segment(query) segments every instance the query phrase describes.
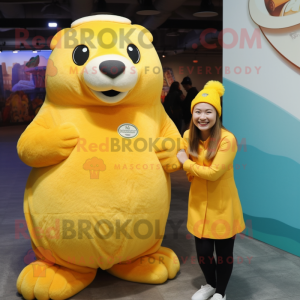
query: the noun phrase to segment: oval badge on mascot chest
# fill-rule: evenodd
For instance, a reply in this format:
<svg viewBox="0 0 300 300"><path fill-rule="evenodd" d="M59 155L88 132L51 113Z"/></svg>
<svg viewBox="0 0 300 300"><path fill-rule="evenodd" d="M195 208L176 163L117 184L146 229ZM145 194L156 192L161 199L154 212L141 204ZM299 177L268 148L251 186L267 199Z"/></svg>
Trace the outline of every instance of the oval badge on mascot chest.
<svg viewBox="0 0 300 300"><path fill-rule="evenodd" d="M123 123L125 124L121 124L118 128L118 132L121 137L130 139L136 137L138 134L138 130L136 126L132 124L128 123Z"/></svg>

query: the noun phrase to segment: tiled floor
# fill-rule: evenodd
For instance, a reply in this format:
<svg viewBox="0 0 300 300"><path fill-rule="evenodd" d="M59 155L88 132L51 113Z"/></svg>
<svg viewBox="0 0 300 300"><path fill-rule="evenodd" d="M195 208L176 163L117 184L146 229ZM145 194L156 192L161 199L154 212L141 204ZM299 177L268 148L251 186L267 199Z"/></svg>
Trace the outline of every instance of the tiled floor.
<svg viewBox="0 0 300 300"><path fill-rule="evenodd" d="M172 198L170 214L166 230L166 237L162 244L173 249L180 259L181 265L180 272L174 280L170 280L160 285L153 285L141 284L124 281L114 277L99 269L96 278L91 285L70 299L92 300L97 299L116 299L129 300L136 299L151 300L155 299L176 300L189 299L196 290L206 283L199 266L195 261L195 247L193 238L189 238L186 226L187 207L189 184L183 171L172 174ZM19 136L25 127L20 125L11 127L0 128L0 261L0 300L6 300L23 299L16 291L16 279L25 265L23 258L31 248L30 241L22 236L16 238L14 230L15 220L24 220L23 209L23 194L26 182L30 169L19 160L16 151L16 143ZM265 300L269 299L292 300L300 299L300 258L256 240L246 237L237 237L234 250L234 269L226 292L228 300ZM178 236L173 228L178 228ZM248 258L252 257L250 264Z"/></svg>

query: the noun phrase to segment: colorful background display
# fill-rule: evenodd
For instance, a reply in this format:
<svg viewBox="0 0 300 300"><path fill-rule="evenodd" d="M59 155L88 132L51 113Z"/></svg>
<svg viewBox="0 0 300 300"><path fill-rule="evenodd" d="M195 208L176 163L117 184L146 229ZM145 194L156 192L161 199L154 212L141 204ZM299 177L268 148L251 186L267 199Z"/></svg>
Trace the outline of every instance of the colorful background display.
<svg viewBox="0 0 300 300"><path fill-rule="evenodd" d="M17 53L14 53L10 51L5 51L0 54L0 126L23 123L25 122L29 123L34 117L43 103L45 96L45 74L47 64L51 51L43 51L36 53L32 53L32 51L21 51Z"/></svg>
<svg viewBox="0 0 300 300"><path fill-rule="evenodd" d="M287 53L277 49L277 45L282 50L285 46L285 41L295 41L294 35L290 33L300 25L294 25L283 30L276 30L276 21L279 28L282 20L291 16L271 16L266 7L264 0L237 1L233 0L225 0L224 5L224 40L223 59L225 67L223 71L224 83L226 90L223 102L224 116L223 120L224 126L233 132L236 136L240 145L235 161L240 167L235 172L235 178L243 209L245 221L247 225L246 234L264 242L294 254L300 256L300 187L299 183L300 161L299 149L300 141L298 134L300 130L300 112L299 89L300 68L289 58L299 54L300 46L299 41L290 45ZM272 35L276 37L276 43L271 43L262 30L275 30ZM255 23L254 19L265 23L261 30L261 24ZM265 14L265 19L258 15L259 11ZM284 1L282 7L290 1ZM259 8L251 11L254 6ZM300 15L297 11L299 20Z"/></svg>

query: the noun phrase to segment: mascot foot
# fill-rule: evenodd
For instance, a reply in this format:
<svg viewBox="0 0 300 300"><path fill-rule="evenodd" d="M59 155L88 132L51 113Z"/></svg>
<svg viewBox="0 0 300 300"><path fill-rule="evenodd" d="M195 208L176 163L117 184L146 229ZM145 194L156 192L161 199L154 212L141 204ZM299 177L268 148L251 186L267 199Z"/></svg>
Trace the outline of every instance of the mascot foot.
<svg viewBox="0 0 300 300"><path fill-rule="evenodd" d="M180 265L179 260L177 256L171 249L164 247L160 247L157 252L152 254L141 257L133 261L129 261L117 264L105 271L119 278L129 281L142 283L155 284L159 284L163 283L168 279L173 279L176 275L180 269Z"/></svg>
<svg viewBox="0 0 300 300"><path fill-rule="evenodd" d="M41 260L34 261L22 270L17 280L17 291L27 300L33 299L44 300L52 299L57 300L67 299L68 298L79 292L86 287L92 282L96 275L97 269L93 270L89 273L80 273L64 267L46 262Z"/></svg>

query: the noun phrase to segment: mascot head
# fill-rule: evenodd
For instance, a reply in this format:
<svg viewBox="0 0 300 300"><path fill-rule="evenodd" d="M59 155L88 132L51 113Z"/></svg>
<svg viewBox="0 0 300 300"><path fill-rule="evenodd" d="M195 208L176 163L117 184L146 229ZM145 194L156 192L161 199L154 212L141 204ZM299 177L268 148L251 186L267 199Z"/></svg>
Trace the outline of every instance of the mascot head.
<svg viewBox="0 0 300 300"><path fill-rule="evenodd" d="M150 105L160 102L160 97L163 81L162 67L156 51L152 44L153 37L149 31L140 25L131 25L131 21L123 17L107 15L98 15L81 18L72 23L70 28L60 30L53 38L49 47L53 50L48 62L46 76L46 82L47 100L53 103L64 105L90 106L101 105L109 106L120 105Z"/></svg>

